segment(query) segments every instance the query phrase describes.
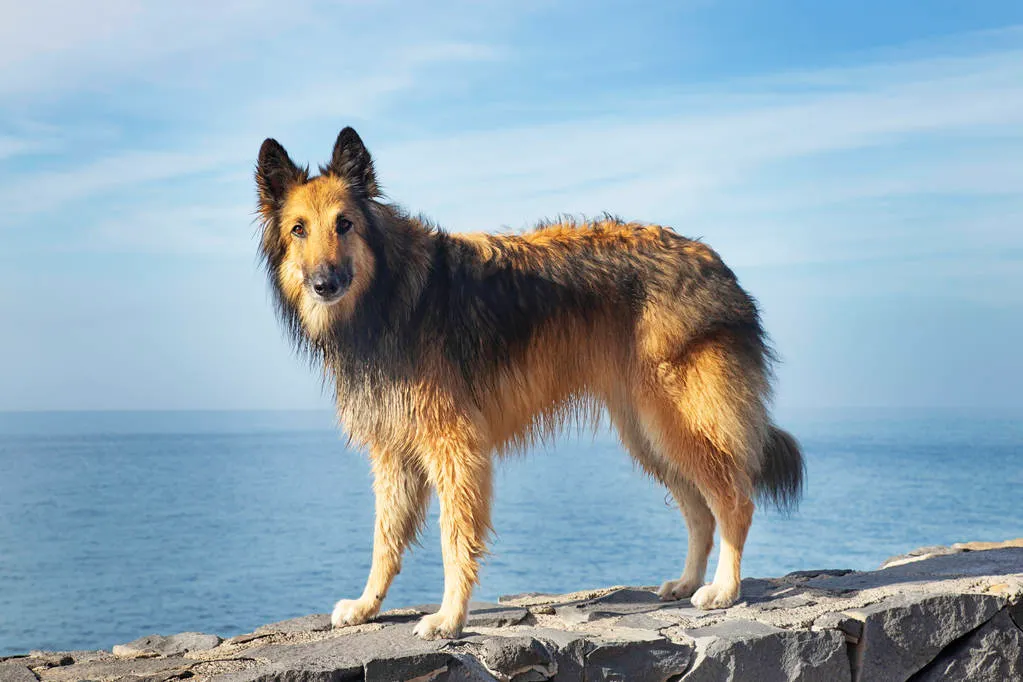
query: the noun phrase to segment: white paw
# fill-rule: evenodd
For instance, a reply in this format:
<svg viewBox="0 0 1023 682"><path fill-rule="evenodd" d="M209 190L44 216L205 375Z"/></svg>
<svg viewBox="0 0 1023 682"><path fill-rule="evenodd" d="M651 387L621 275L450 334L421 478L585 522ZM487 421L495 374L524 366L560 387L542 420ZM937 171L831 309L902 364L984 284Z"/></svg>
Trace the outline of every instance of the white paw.
<svg viewBox="0 0 1023 682"><path fill-rule="evenodd" d="M375 616L378 610L378 605L366 603L362 600L343 600L337 602L333 610L331 617L331 625L336 628L348 625L358 625L366 622Z"/></svg>
<svg viewBox="0 0 1023 682"><path fill-rule="evenodd" d="M450 618L439 612L422 617L414 629L414 634L418 637L425 640L446 639L452 639L460 637L464 621Z"/></svg>
<svg viewBox="0 0 1023 682"><path fill-rule="evenodd" d="M723 586L713 583L700 587L691 597L691 603L696 607L705 610L727 608L735 603L739 595L739 585Z"/></svg>
<svg viewBox="0 0 1023 682"><path fill-rule="evenodd" d="M682 578L677 580L667 581L660 588L657 593L661 600L670 601L691 597L702 584L702 580Z"/></svg>

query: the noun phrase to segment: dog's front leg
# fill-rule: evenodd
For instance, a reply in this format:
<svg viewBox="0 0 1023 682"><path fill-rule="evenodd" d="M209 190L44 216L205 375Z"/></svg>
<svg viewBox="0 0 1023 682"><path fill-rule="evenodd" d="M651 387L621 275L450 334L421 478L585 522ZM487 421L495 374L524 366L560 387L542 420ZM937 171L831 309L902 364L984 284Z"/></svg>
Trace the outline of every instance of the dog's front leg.
<svg viewBox="0 0 1023 682"><path fill-rule="evenodd" d="M423 617L413 632L422 639L454 638L460 636L467 617L469 602L473 588L478 580L479 559L485 552L486 537L490 529L490 512L492 488L492 467L489 455L470 438L450 432L433 440L424 453L424 461L431 482L437 490L440 506L440 524L445 582L444 595L440 609L435 613Z"/></svg>
<svg viewBox="0 0 1023 682"><path fill-rule="evenodd" d="M370 453L374 478L376 512L373 553L370 573L362 596L355 600L340 600L333 610L331 622L334 627L359 624L376 616L394 577L400 570L403 552L418 533L424 522L429 499L429 487L424 473L404 456L381 448L371 448Z"/></svg>

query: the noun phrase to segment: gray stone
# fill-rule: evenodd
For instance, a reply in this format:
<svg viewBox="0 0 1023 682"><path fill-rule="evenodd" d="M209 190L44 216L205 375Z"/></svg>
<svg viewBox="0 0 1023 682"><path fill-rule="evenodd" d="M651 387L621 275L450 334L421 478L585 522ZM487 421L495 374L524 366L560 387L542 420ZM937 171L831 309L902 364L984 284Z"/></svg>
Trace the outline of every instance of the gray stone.
<svg viewBox="0 0 1023 682"><path fill-rule="evenodd" d="M947 645L986 622L1003 607L1004 600L989 595L967 594L950 594L926 595L917 594L891 598L862 609L848 610L847 614L863 622L863 633L855 652L853 665L858 671L861 682L877 682L891 680L906 680L930 661Z"/></svg>
<svg viewBox="0 0 1023 682"><path fill-rule="evenodd" d="M498 598L499 603L504 604L510 602L518 602L527 599L542 599L549 598L556 601L561 595L552 593L534 592L527 592L525 593L518 593L510 595L503 595Z"/></svg>
<svg viewBox="0 0 1023 682"><path fill-rule="evenodd" d="M1023 568L1023 548L1006 548L988 551L961 552L953 554L930 556L922 560L870 572L856 572L841 576L831 576L806 581L805 586L832 592L844 592L869 589L900 584L904 585L930 583L943 579L1019 574Z"/></svg>
<svg viewBox="0 0 1023 682"><path fill-rule="evenodd" d="M519 624L529 616L529 611L524 608L484 602L472 602L470 606L470 610L466 625L470 628L479 627L501 627Z"/></svg>
<svg viewBox="0 0 1023 682"><path fill-rule="evenodd" d="M66 666L49 668L41 672L41 676L44 682L80 682L84 680L110 680L140 682L140 678L146 680L159 680L179 678L188 674L195 663L184 659L179 656L173 657L126 659L109 658Z"/></svg>
<svg viewBox="0 0 1023 682"><path fill-rule="evenodd" d="M235 636L225 640L225 643L235 645L248 643L263 638L268 637L275 633L272 630L267 632L254 632Z"/></svg>
<svg viewBox="0 0 1023 682"><path fill-rule="evenodd" d="M624 628L648 630L659 631L671 625L671 621L650 613L638 613L620 617L615 623L615 628Z"/></svg>
<svg viewBox="0 0 1023 682"><path fill-rule="evenodd" d="M552 653L545 644L531 636L520 636L518 637L492 637L485 640L480 649L478 655L485 668L496 678L502 682L509 682L539 675L541 680L551 678L558 672L558 666Z"/></svg>
<svg viewBox="0 0 1023 682"><path fill-rule="evenodd" d="M414 680L425 682L435 679L447 671L453 657L447 653L436 651L374 658L367 661L364 666L364 676L365 682L392 682L396 680Z"/></svg>
<svg viewBox="0 0 1023 682"><path fill-rule="evenodd" d="M972 682L1004 682L1010 680L1023 680L1023 634L1013 621L1007 609L1003 609L990 620L972 633L943 650L939 656L913 677L913 682L940 682L948 680L968 680Z"/></svg>
<svg viewBox="0 0 1023 682"><path fill-rule="evenodd" d="M76 661L71 652L53 652L33 651L27 656L23 656L0 658L0 663L10 662L19 664L29 668L44 668L64 666L73 664ZM108 656L111 654L104 652Z"/></svg>
<svg viewBox="0 0 1023 682"><path fill-rule="evenodd" d="M427 675L436 671L452 659L451 643L446 640L422 641L412 634L413 622L391 624L381 629L346 633L345 629L333 631L322 639L297 643L287 642L259 644L244 652L246 657L267 663L242 671L215 678L227 682L253 682L257 680L324 679L328 680L369 679L384 680L396 674L409 678Z"/></svg>
<svg viewBox="0 0 1023 682"><path fill-rule="evenodd" d="M696 659L691 669L680 679L685 682L715 682L721 680L747 680L817 682L839 682L852 679L843 633L835 630L813 631L794 631L782 629L754 621L727 621L718 625L684 631L696 644Z"/></svg>
<svg viewBox="0 0 1023 682"><path fill-rule="evenodd" d="M443 674L437 678L437 682L498 682L498 678L492 674L478 661L471 656L456 656L449 664L447 673ZM526 681L514 678L513 682L524 682Z"/></svg>
<svg viewBox="0 0 1023 682"><path fill-rule="evenodd" d="M630 614L647 613L672 606L673 602L662 602L656 594L647 590L632 588L623 588L597 598L559 605L554 607L555 614L568 625L573 625Z"/></svg>
<svg viewBox="0 0 1023 682"><path fill-rule="evenodd" d="M1019 629L1023 630L1023 601L1009 607L1008 612L1010 617Z"/></svg>
<svg viewBox="0 0 1023 682"><path fill-rule="evenodd" d="M5 682L38 682L36 675L25 665L15 660L10 660L0 663L0 681Z"/></svg>
<svg viewBox="0 0 1023 682"><path fill-rule="evenodd" d="M470 602L466 628L483 627L501 627L518 624L530 616L527 608L506 605L501 603L481 602ZM439 608L440 604L426 604L384 613L378 620L383 621L394 620L400 622L416 620L422 615L435 613Z"/></svg>
<svg viewBox="0 0 1023 682"><path fill-rule="evenodd" d="M851 569L818 569L816 570L804 570L791 572L785 575L782 579L797 580L826 577L838 577L850 574L856 572Z"/></svg>
<svg viewBox="0 0 1023 682"><path fill-rule="evenodd" d="M863 622L846 614L838 612L829 612L818 618L813 622L813 630L836 630L840 631L845 635L847 643L856 644L861 640L863 629Z"/></svg>
<svg viewBox="0 0 1023 682"><path fill-rule="evenodd" d="M168 636L152 635L142 637L126 644L116 645L112 648L112 653L119 658L137 658L179 655L192 651L203 651L211 649L219 645L222 639L216 635L193 632L187 632Z"/></svg>
<svg viewBox="0 0 1023 682"><path fill-rule="evenodd" d="M276 633L289 634L329 630L331 626L329 614L314 614L277 622L262 626L256 629L252 634L263 635Z"/></svg>
<svg viewBox="0 0 1023 682"><path fill-rule="evenodd" d="M694 654L691 647L662 638L655 641L623 641L602 643L584 654L584 679L622 681L641 680L653 682L662 682L679 676L686 671Z"/></svg>
<svg viewBox="0 0 1023 682"><path fill-rule="evenodd" d="M925 546L911 551L905 554L890 557L883 562L880 567L882 569L907 563L935 556L960 553L962 549L954 547L938 546Z"/></svg>

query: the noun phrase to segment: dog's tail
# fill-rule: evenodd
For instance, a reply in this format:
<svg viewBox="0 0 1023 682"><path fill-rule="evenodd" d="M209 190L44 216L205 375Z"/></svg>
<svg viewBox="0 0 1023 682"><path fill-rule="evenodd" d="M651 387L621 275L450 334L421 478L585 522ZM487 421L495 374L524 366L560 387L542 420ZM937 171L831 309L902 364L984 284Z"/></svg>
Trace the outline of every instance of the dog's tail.
<svg viewBox="0 0 1023 682"><path fill-rule="evenodd" d="M804 459L799 444L792 435L772 424L769 428L761 463L761 469L754 481L755 491L758 499L763 502L769 502L781 511L787 512L796 508L802 494L805 469Z"/></svg>

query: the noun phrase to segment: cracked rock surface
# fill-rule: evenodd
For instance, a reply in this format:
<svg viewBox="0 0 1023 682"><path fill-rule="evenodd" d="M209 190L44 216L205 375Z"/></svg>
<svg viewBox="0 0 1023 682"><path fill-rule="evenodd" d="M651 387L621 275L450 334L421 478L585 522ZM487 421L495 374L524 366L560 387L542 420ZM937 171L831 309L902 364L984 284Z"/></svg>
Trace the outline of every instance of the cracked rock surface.
<svg viewBox="0 0 1023 682"><path fill-rule="evenodd" d="M700 680L790 680L842 682L1023 679L1023 540L924 548L887 561L881 570L865 572L838 570L802 571L778 578L744 580L741 601L727 610L699 611L687 602L659 602L651 587L611 587L563 595L522 594L502 598L499 604L475 603L462 639L424 642L411 634L417 618L436 609L435 605L388 611L372 623L331 630L327 614L317 614L263 626L251 633L224 640L212 634L151 635L113 648L111 652L37 652L0 660L1 682L132 681L210 680L218 682L327 681L514 682L619 680L693 682Z"/></svg>

